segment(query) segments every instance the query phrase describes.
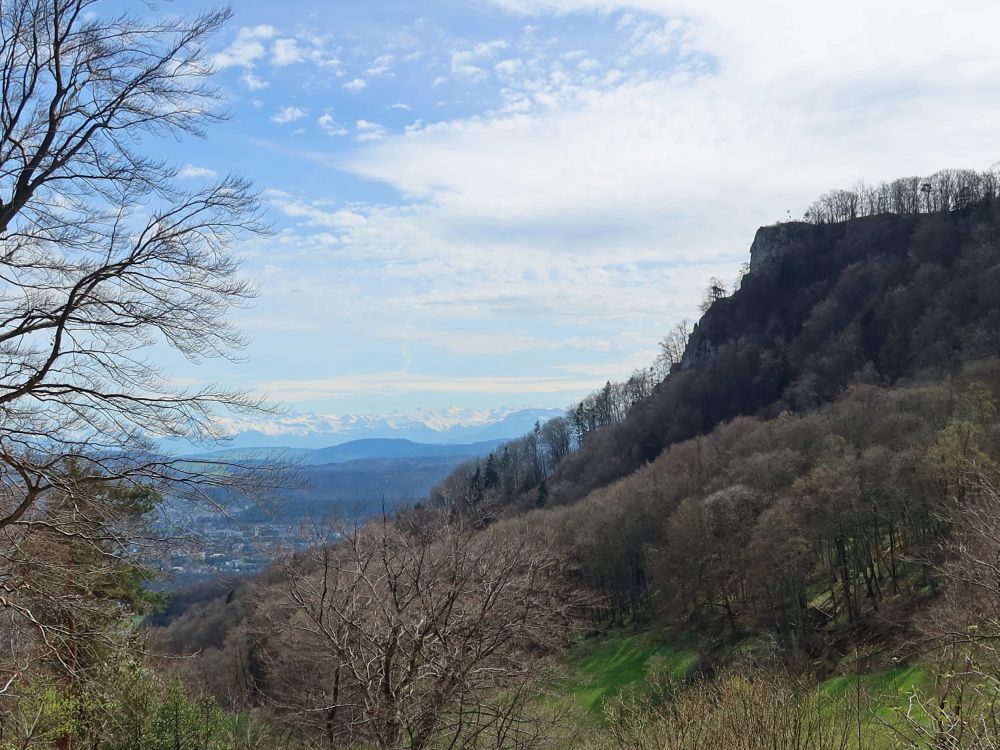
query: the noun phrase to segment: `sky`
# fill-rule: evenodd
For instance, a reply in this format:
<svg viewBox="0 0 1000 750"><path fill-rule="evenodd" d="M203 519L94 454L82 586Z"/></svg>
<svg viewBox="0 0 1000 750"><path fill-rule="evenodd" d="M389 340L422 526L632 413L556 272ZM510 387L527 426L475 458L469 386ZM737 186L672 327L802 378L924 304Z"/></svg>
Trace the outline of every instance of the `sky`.
<svg viewBox="0 0 1000 750"><path fill-rule="evenodd" d="M233 316L253 339L242 364L168 362L181 382L217 382L262 393L299 413L377 413L423 409L566 406L594 388L651 362L660 340L678 320L693 319L709 277L735 278L758 226L801 214L819 194L831 188L953 167L985 168L1000 159L1000 3L971 1L796 2L715 0L368 0L236 0L233 19L209 48L232 117L202 139L152 143L193 186L232 171L251 177L262 192L276 234L236 248L262 292L255 307ZM204 8L201 2L177 0L155 6L154 12L188 15Z"/></svg>

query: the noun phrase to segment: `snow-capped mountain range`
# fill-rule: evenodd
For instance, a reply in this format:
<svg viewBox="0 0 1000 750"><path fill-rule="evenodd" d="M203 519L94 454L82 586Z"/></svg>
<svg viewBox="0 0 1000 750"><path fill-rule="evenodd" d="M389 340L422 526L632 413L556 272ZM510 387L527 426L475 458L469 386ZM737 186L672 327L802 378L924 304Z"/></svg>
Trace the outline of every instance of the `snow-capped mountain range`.
<svg viewBox="0 0 1000 750"><path fill-rule="evenodd" d="M474 410L452 407L445 410L408 412L395 411L379 415L324 415L312 413L290 414L273 418L252 420L227 419L222 423L233 437L230 446L234 448L259 447L322 448L364 438L401 438L421 443L436 444L457 444L516 438L530 431L538 420L542 422L565 413L560 408L505 408L489 410Z"/></svg>

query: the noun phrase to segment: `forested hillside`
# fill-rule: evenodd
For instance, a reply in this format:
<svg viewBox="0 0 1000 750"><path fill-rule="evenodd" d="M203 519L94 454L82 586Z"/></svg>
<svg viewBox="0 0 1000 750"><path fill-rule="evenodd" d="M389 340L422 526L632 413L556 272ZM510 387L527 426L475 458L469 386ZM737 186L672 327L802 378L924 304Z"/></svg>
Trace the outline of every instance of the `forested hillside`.
<svg viewBox="0 0 1000 750"><path fill-rule="evenodd" d="M460 468L412 510L365 527L334 526L318 535L312 551L280 563L263 577L182 611L155 639L171 653L201 653L185 672L235 710L252 711L331 743L371 741L381 747L422 747L445 741L463 747L985 747L996 738L997 722L981 718L996 699L1000 665L992 650L998 594L990 561L1000 557L1000 423L998 419L1000 330L1000 202L991 195L950 209L764 227L753 241L750 266L731 295L713 280L703 316L679 348L680 328L664 340L664 361L604 388L524 437ZM591 652L617 648L621 661L576 656L571 643L586 633L602 633ZM441 674L479 674L482 647L489 651L493 680L440 683ZM460 640L423 642L427 622L461 629ZM445 613L455 600L465 614L490 612L481 628ZM324 675L301 681L301 662L330 661ZM365 710L311 719L322 707L357 703ZM369 680L406 686L402 694L372 695ZM424 678L408 671L416 663L439 665ZM494 737L498 724L519 729ZM640 647L625 633L645 633ZM363 677L352 660L368 660ZM468 568L472 548L481 563Z"/></svg>

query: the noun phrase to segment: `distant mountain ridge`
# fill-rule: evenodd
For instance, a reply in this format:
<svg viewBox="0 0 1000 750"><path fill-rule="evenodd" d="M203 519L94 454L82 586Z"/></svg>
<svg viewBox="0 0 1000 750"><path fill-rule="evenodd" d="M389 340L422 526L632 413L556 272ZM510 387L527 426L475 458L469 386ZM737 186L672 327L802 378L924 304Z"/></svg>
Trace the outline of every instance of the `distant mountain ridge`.
<svg viewBox="0 0 1000 750"><path fill-rule="evenodd" d="M536 424L564 414L564 410L556 408L502 409L480 411L452 408L447 410L410 413L395 412L383 415L334 415L300 414L249 422L231 421L225 424L233 436L229 448L236 449L284 448L295 450L328 448L362 439L400 439L427 445L454 445L509 440L528 432Z"/></svg>
<svg viewBox="0 0 1000 750"><path fill-rule="evenodd" d="M291 448L286 446L256 446L244 448L232 448L198 454L191 458L209 458L219 460L262 460L280 458L306 466L315 466L353 462L394 459L452 458L459 459L485 456L505 442L503 438L472 443L454 444L426 444L400 438L366 438L316 449Z"/></svg>
<svg viewBox="0 0 1000 750"><path fill-rule="evenodd" d="M373 459L420 458L455 456L477 457L486 455L501 445L505 440L499 439L466 444L434 444L418 443L404 439L368 438L312 451L304 455L304 463L313 465Z"/></svg>

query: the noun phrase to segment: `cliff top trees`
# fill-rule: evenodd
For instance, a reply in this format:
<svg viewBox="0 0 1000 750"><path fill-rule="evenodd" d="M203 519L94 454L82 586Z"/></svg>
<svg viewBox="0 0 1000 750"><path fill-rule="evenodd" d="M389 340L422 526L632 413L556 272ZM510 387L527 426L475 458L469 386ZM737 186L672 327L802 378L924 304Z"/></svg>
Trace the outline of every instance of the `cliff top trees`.
<svg viewBox="0 0 1000 750"><path fill-rule="evenodd" d="M908 177L875 184L858 183L850 190L835 189L824 194L813 203L805 213L804 220L817 224L844 222L860 216L869 216L886 213L901 214L929 213L962 209L981 201L997 197L1000 186L1000 164L981 172L965 169L949 169L941 170L926 178Z"/></svg>
<svg viewBox="0 0 1000 750"><path fill-rule="evenodd" d="M190 359L232 355L243 341L225 317L228 310L255 295L228 249L236 238L262 230L256 199L247 181L231 177L193 193L177 187L175 167L142 153L143 137L197 134L217 118L218 94L208 81L211 70L202 53L202 42L229 17L226 11L209 12L192 19L145 22L126 16L100 17L95 0L13 0L0 6L0 461L0 588L7 606L16 592L45 582L13 579L9 573L25 562L30 537L43 527L58 534L79 534L72 514L61 514L52 497L85 490L93 503L112 496L102 486L168 483L177 492L208 500L208 485L232 485L240 472L222 471L203 477L153 451L156 436L199 440L216 436L215 409L254 409L254 399L217 389L180 390L146 356L151 344L171 347ZM122 553L131 540L109 520L92 535L94 543ZM44 625L38 613L7 608L12 627Z"/></svg>

